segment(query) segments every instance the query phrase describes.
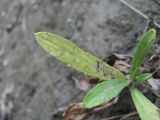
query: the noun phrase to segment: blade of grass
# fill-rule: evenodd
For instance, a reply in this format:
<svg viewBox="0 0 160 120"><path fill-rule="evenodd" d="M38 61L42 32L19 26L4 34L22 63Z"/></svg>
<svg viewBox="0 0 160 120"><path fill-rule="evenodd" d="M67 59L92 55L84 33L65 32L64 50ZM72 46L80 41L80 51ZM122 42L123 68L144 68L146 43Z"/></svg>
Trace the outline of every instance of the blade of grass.
<svg viewBox="0 0 160 120"><path fill-rule="evenodd" d="M115 97L120 93L122 89L129 85L129 81L127 80L123 80L109 79L111 80L107 80L102 82L97 85L92 89L88 92L83 101L83 107L86 108L92 108L96 106L100 105L109 101Z"/></svg>
<svg viewBox="0 0 160 120"><path fill-rule="evenodd" d="M137 76L139 72L139 68L143 62L144 61L144 57L146 56L153 44L156 36L156 31L155 29L151 29L148 31L141 37L139 42L135 50L135 52L132 60L131 75L131 79L134 80L135 80L136 75Z"/></svg>
<svg viewBox="0 0 160 120"><path fill-rule="evenodd" d="M36 39L41 46L50 54L55 57L59 60L71 67L77 70L90 76L92 76L102 79L100 80L110 79L108 78L117 79L115 78L122 79L126 79L126 77L119 71L105 63L99 59L86 52L85 52L78 47L70 41L58 35L45 32L37 32L39 33L35 33L35 35Z"/></svg>
<svg viewBox="0 0 160 120"><path fill-rule="evenodd" d="M136 83L142 83L147 80L149 80L152 76L153 75L149 73L145 73L143 74L142 74L136 77L135 80Z"/></svg>
<svg viewBox="0 0 160 120"><path fill-rule="evenodd" d="M142 120L160 120L160 109L157 107L144 96L139 90L134 87L131 87L130 90L133 101L139 114L139 115Z"/></svg>

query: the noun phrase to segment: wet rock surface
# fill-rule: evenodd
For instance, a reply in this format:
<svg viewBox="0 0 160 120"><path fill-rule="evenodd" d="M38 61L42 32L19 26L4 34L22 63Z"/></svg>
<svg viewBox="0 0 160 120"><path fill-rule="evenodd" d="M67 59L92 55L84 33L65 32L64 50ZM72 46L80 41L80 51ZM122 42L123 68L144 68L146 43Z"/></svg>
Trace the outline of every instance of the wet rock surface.
<svg viewBox="0 0 160 120"><path fill-rule="evenodd" d="M134 46L138 39L137 39L149 26L149 18L153 18L156 23L157 27L159 26L160 6L152 0L138 0L134 1L124 0L84 0L34 0L0 0L0 95L8 85L14 86L15 97L14 104L14 109L12 117L12 120L51 120L52 113L61 107L69 105L70 103L82 101L83 93L76 87L72 77L75 77L81 80L82 79L87 78L79 73L65 66L65 65L49 55L37 44L34 37L34 33L40 31L46 31L58 34L67 38L74 42L81 48L102 59L105 58L114 52L118 53L131 54ZM135 109L134 107L130 107L130 95L124 92L125 96L129 96L125 99L118 103L118 107L114 110L111 108L110 112L106 113L105 112L93 115L87 120L97 120L113 115L116 113L126 113ZM60 120L61 118L56 119Z"/></svg>

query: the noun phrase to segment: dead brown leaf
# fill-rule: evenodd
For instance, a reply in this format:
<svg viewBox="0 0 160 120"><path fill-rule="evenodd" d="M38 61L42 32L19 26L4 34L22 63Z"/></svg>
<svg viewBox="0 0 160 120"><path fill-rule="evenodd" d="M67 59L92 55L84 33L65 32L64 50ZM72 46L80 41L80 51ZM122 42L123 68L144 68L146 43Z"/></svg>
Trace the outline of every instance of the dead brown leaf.
<svg viewBox="0 0 160 120"><path fill-rule="evenodd" d="M87 91L90 87L91 85L87 82L89 81L84 80L80 80L82 81L76 79L75 77L74 79L76 87L80 89L82 91Z"/></svg>
<svg viewBox="0 0 160 120"><path fill-rule="evenodd" d="M96 84L100 82L101 81L97 78L91 77L85 80L78 80L77 78L73 78L73 79L75 82L76 87L80 89L82 91L87 91L90 87L91 89L91 86Z"/></svg>
<svg viewBox="0 0 160 120"><path fill-rule="evenodd" d="M67 108L67 109L64 114L64 116L63 120L82 120L86 115L85 110L83 108L81 103L75 103L71 105Z"/></svg>
<svg viewBox="0 0 160 120"><path fill-rule="evenodd" d="M131 68L130 62L131 64L131 56L129 55L123 54L119 54L115 53L111 55L106 59L106 60L109 65L110 63L110 65L115 67L116 68L120 71L124 73L124 74L128 74L129 72L130 66Z"/></svg>
<svg viewBox="0 0 160 120"><path fill-rule="evenodd" d="M129 64L131 60L131 56L130 55L122 54L112 53L114 54L111 54L107 59L106 57L106 62L111 65L113 66L115 63L115 62L120 60L125 62Z"/></svg>
<svg viewBox="0 0 160 120"><path fill-rule="evenodd" d="M120 61L116 61L114 65L114 67L118 69L120 71L125 74L128 74L130 70L131 65L130 65L127 63L123 61L119 60Z"/></svg>

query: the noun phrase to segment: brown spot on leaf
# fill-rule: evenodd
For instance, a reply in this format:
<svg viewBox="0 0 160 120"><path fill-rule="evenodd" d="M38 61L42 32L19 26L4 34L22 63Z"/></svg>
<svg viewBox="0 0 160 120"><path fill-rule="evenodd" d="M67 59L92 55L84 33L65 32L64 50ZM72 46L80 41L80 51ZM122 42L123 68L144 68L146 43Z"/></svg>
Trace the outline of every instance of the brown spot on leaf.
<svg viewBox="0 0 160 120"><path fill-rule="evenodd" d="M99 61L96 61L96 69L99 73L100 63Z"/></svg>

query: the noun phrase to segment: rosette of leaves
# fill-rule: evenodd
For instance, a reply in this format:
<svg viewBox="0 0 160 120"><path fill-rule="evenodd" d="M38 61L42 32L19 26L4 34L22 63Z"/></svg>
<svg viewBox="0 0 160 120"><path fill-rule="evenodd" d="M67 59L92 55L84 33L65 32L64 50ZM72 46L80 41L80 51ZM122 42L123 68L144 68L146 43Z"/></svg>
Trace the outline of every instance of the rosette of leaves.
<svg viewBox="0 0 160 120"><path fill-rule="evenodd" d="M129 87L133 101L135 105L141 119L144 120L160 120L160 110L136 88L134 84L139 84L144 82L144 81L149 79L152 75L149 73L140 74L140 67L143 62L145 57L154 43L156 35L156 31L155 29L151 29L145 33L144 34L140 39L138 45L136 46L134 55L132 61L132 66L130 72L130 80L127 79L125 75L116 69L107 64L98 58L84 51L70 41L58 35L46 32L41 32L35 33L35 37L37 41L41 46L45 50L51 55L55 57L62 62L76 70L81 72L89 76L92 76L100 79L102 81L98 84L87 93L83 100L83 105L84 109L89 109L100 105L108 102L118 95L125 87Z"/></svg>

